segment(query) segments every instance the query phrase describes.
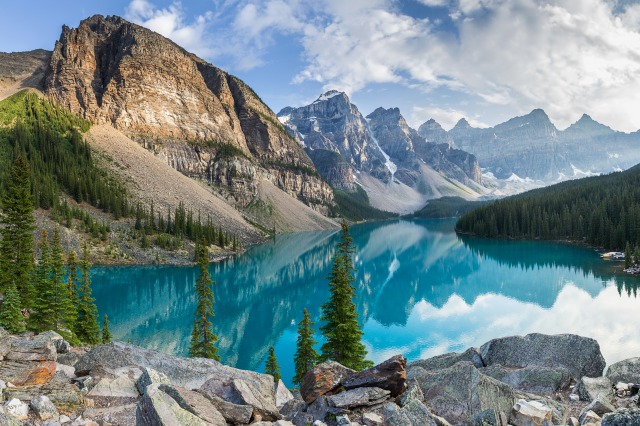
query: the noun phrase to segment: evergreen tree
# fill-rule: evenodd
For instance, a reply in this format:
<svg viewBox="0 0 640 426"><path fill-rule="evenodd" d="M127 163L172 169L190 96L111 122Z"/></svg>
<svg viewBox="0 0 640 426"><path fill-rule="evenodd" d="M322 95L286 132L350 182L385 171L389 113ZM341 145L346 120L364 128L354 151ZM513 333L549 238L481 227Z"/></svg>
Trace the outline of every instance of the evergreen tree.
<svg viewBox="0 0 640 426"><path fill-rule="evenodd" d="M640 264L640 249L638 245L636 245L633 254L633 263L636 264Z"/></svg>
<svg viewBox="0 0 640 426"><path fill-rule="evenodd" d="M632 264L632 254L630 246L630 244L627 240L626 244L624 254L625 255L624 266L625 269L629 268Z"/></svg>
<svg viewBox="0 0 640 426"><path fill-rule="evenodd" d="M100 328L97 320L98 314L97 308L95 304L95 300L92 296L91 283L91 277L89 269L89 254L87 246L84 245L82 261L80 265L81 277L79 292L79 298L78 313L75 330L77 336L82 342L93 345L100 343Z"/></svg>
<svg viewBox="0 0 640 426"><path fill-rule="evenodd" d="M266 374L273 376L276 385L281 378L280 367L278 366L274 348L272 345L269 349L269 354L268 358L266 362Z"/></svg>
<svg viewBox="0 0 640 426"><path fill-rule="evenodd" d="M341 225L341 239L337 245L332 271L329 276L330 299L322 305L322 320L326 323L320 328L326 340L321 349L321 361L333 360L347 367L358 371L373 365L372 361L366 360L366 350L361 341L363 333L359 326L355 304L353 300L355 296L355 290L352 284L355 280L354 275L355 270L352 264L352 256L355 250L349 232L349 227L344 219Z"/></svg>
<svg viewBox="0 0 640 426"><path fill-rule="evenodd" d="M6 291L13 283L21 299L21 307L31 307L34 295L32 284L32 273L34 266L34 242L32 233L35 228L35 221L33 213L34 207L31 191L30 173L28 163L23 157L19 156L9 169L5 192L2 201L3 216L2 221L4 225L0 230L2 237L0 244L0 291Z"/></svg>
<svg viewBox="0 0 640 426"><path fill-rule="evenodd" d="M51 307L49 301L53 298L50 274L51 266L51 259L50 248L48 241L47 232L43 229L38 246L40 254L35 272L35 288L37 296L33 302L35 311L29 316L29 327L37 332L47 330L49 325L48 318L52 313Z"/></svg>
<svg viewBox="0 0 640 426"><path fill-rule="evenodd" d="M112 336L110 332L109 327L108 315L106 314L105 313L103 321L102 334L102 344L106 344L110 342L112 338Z"/></svg>
<svg viewBox="0 0 640 426"><path fill-rule="evenodd" d="M298 335L296 348L296 352L294 356L295 371L295 375L292 382L298 386L302 381L307 372L317 364L319 357L319 355L313 346L318 342L314 340L312 327L314 323L311 319L310 315L306 308L303 311L303 318L298 327Z"/></svg>
<svg viewBox="0 0 640 426"><path fill-rule="evenodd" d="M0 314L0 326L2 327L11 333L20 333L25 331L24 317L23 316L20 309L20 298L14 283L11 283L4 293L4 300Z"/></svg>
<svg viewBox="0 0 640 426"><path fill-rule="evenodd" d="M76 309L79 304L78 290L77 285L78 281L77 270L77 257L76 252L72 250L68 253L67 262L68 268L67 285L69 293L71 297L72 302ZM77 317L77 310L76 315Z"/></svg>
<svg viewBox="0 0 640 426"><path fill-rule="evenodd" d="M200 273L195 285L196 299L196 310L189 352L191 357L200 357L220 360L218 349L215 344L219 338L213 332L211 318L214 316L213 305L215 301L212 288L213 283L209 271L209 255L208 248L205 241L202 239L198 245L198 251L197 262L200 269Z"/></svg>

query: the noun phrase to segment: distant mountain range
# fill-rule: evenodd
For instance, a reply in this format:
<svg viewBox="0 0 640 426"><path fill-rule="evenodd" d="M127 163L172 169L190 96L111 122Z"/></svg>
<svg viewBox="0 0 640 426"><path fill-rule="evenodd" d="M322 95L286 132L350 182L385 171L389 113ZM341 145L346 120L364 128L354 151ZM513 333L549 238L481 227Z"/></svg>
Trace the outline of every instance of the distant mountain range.
<svg viewBox="0 0 640 426"><path fill-rule="evenodd" d="M484 194L486 190L482 185L482 179L478 162L473 155L454 148L448 143L429 143L413 129L409 127L397 108L387 109L379 108L365 118L344 92L329 91L309 105L297 108L287 107L278 112L278 118L288 131L301 142L320 173L332 186L353 192L357 184L365 189L373 206L383 210L405 213L414 211L422 206L430 199L448 195L474 199Z"/></svg>

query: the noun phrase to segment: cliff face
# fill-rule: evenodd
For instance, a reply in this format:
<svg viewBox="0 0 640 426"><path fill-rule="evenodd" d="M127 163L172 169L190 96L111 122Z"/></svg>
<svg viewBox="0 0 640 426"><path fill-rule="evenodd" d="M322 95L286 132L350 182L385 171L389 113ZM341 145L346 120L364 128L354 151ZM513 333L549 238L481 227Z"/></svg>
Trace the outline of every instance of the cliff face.
<svg viewBox="0 0 640 426"><path fill-rule="evenodd" d="M288 135L272 112L247 85L235 77L207 63L156 33L117 17L94 16L81 22L78 28L72 29L65 26L52 54L44 82L44 91L53 100L95 123L107 123L122 131L160 156L177 169L192 177L223 185L222 190L237 207L246 207L257 194L257 181L267 179L289 194L321 210L332 201L332 190L317 175L312 162L298 142Z"/></svg>

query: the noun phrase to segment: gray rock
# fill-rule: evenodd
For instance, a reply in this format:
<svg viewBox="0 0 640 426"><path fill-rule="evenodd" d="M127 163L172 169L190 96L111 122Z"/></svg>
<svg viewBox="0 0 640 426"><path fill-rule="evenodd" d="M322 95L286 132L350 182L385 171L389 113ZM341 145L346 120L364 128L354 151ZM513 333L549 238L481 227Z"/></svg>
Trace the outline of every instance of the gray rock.
<svg viewBox="0 0 640 426"><path fill-rule="evenodd" d="M114 379L102 378L88 393L85 398L92 401L95 407L105 407L115 405L126 405L137 401L140 395L133 380L125 376L119 376Z"/></svg>
<svg viewBox="0 0 640 426"><path fill-rule="evenodd" d="M18 420L14 417L8 414L0 412L0 426L20 426L20 424Z"/></svg>
<svg viewBox="0 0 640 426"><path fill-rule="evenodd" d="M419 367L415 369L410 369L409 376L416 379L422 391L426 403L436 415L444 418L453 424L463 423L469 421L472 415L488 410L493 410L497 418L501 413L510 413L514 404L520 399L536 399L536 397L516 390L503 383L483 374L469 362L461 362L451 367L440 370L427 371ZM554 409L553 416L556 423L564 424L566 407L562 405L546 399L545 403Z"/></svg>
<svg viewBox="0 0 640 426"><path fill-rule="evenodd" d="M613 396L612 385L608 378L604 377L598 377L594 378L588 377L583 377L577 384L574 390L579 396L582 401L590 402L597 399L603 401L610 402Z"/></svg>
<svg viewBox="0 0 640 426"><path fill-rule="evenodd" d="M315 399L313 403L308 406L306 411L308 415L310 415L313 420L317 420L324 421L330 411L329 402L328 404L327 396L322 395Z"/></svg>
<svg viewBox="0 0 640 426"><path fill-rule="evenodd" d="M287 387L283 384L282 380L279 380L276 389L275 397L276 401L276 408L280 409L289 401L294 399L294 397Z"/></svg>
<svg viewBox="0 0 640 426"><path fill-rule="evenodd" d="M584 425L592 423L596 423L600 421L601 421L601 417L599 416L594 412L589 410L590 411L585 411L583 410L579 417L579 421L580 425Z"/></svg>
<svg viewBox="0 0 640 426"><path fill-rule="evenodd" d="M351 426L352 424L348 416L346 415L338 415L335 420L336 424L336 426Z"/></svg>
<svg viewBox="0 0 640 426"><path fill-rule="evenodd" d="M10 339L10 348L4 357L5 360L22 362L29 361L56 361L57 357L57 353L54 344L49 340L44 339L40 340Z"/></svg>
<svg viewBox="0 0 640 426"><path fill-rule="evenodd" d="M58 363L56 363L56 372L62 372L66 377L70 379L74 379L76 377L75 374L75 369L72 367L64 364Z"/></svg>
<svg viewBox="0 0 640 426"><path fill-rule="evenodd" d="M390 391L374 387L365 387L348 390L331 396L327 398L330 405L339 408L351 409L357 407L370 406L382 403L390 397Z"/></svg>
<svg viewBox="0 0 640 426"><path fill-rule="evenodd" d="M74 367L76 363L77 363L81 356L77 351L72 350L70 351L62 354L58 353L57 357L57 361L58 363Z"/></svg>
<svg viewBox="0 0 640 426"><path fill-rule="evenodd" d="M46 420L53 419L57 420L59 416L58 410L48 397L43 395L44 396L38 396L33 398L30 402L31 407L36 414L40 420Z"/></svg>
<svg viewBox="0 0 640 426"><path fill-rule="evenodd" d="M200 392L211 401L215 408L220 412L227 422L234 424L248 424L253 414L253 410L252 406L235 404L224 400L216 395L207 394L206 392Z"/></svg>
<svg viewBox="0 0 640 426"><path fill-rule="evenodd" d="M286 419L293 419L297 413L304 412L307 406L303 401L296 399L292 399L284 404L279 411L282 417Z"/></svg>
<svg viewBox="0 0 640 426"><path fill-rule="evenodd" d="M243 404L252 406L254 411L254 415L259 415L262 419L269 420L277 420L281 417L275 403L275 396L273 392L264 393L259 389L253 383L243 379L232 379L232 386L235 391L240 404Z"/></svg>
<svg viewBox="0 0 640 426"><path fill-rule="evenodd" d="M567 389L571 380L570 372L566 367L559 367L529 366L522 368L511 368L500 365L493 365L480 370L482 373L501 381L516 389L536 394L545 395L551 395L558 391Z"/></svg>
<svg viewBox="0 0 640 426"><path fill-rule="evenodd" d="M362 424L365 426L382 426L384 422L382 417L379 414L371 412L366 412L368 413L363 413L362 418Z"/></svg>
<svg viewBox="0 0 640 426"><path fill-rule="evenodd" d="M563 367L567 369L572 378L577 380L584 376L593 377L601 376L605 366L605 361L601 353L598 342L593 339L570 334L554 335L547 335L534 333L523 337L516 336L494 339L484 344L480 349L480 354L486 366L499 365L507 367L521 368L533 366L539 366L557 368Z"/></svg>
<svg viewBox="0 0 640 426"><path fill-rule="evenodd" d="M136 386L140 394L144 394L146 387L152 384L156 384L160 385L165 384L171 384L169 378L163 373L158 372L154 369L143 367L142 369L142 373L136 382Z"/></svg>
<svg viewBox="0 0 640 426"><path fill-rule="evenodd" d="M622 382L627 383L631 382L636 383L640 383L640 358L636 357L617 362L609 366L605 375L612 383Z"/></svg>
<svg viewBox="0 0 640 426"><path fill-rule="evenodd" d="M415 367L420 367L426 370L436 370L450 367L461 361L469 361L477 368L485 367L477 348L470 348L462 353L449 353L422 360L418 360L407 364L407 369Z"/></svg>
<svg viewBox="0 0 640 426"><path fill-rule="evenodd" d="M409 402L413 400L417 400L424 403L424 396L420 387L415 379L409 380L408 388L397 400L398 405L402 407L409 403Z"/></svg>
<svg viewBox="0 0 640 426"><path fill-rule="evenodd" d="M513 407L511 412L510 423L514 426L553 426L552 419L552 410L542 403L535 401L527 401L523 399L517 402Z"/></svg>
<svg viewBox="0 0 640 426"><path fill-rule="evenodd" d="M83 415L87 420L95 421L97 423L103 425L111 424L112 425L132 425L136 424L136 418L137 404L126 404L128 405L98 408L88 408L84 410ZM62 424L62 415L59 420Z"/></svg>
<svg viewBox="0 0 640 426"><path fill-rule="evenodd" d="M636 408L624 409L619 409L612 413L608 413L603 416L602 421L602 426L640 426L640 409Z"/></svg>
<svg viewBox="0 0 640 426"><path fill-rule="evenodd" d="M136 413L137 425L144 426L206 426L204 421L191 413L181 408L175 400L165 393L160 390L156 384L147 387L146 391L138 404Z"/></svg>
<svg viewBox="0 0 640 426"><path fill-rule="evenodd" d="M386 410L387 416L385 423L389 426L437 426L436 422L428 408L423 404L417 400L413 400L403 407L396 410Z"/></svg>
<svg viewBox="0 0 640 426"><path fill-rule="evenodd" d="M61 415L59 418L59 422L62 424L70 423L71 421L70 417L69 417L65 415ZM135 416L134 419L135 421Z"/></svg>
<svg viewBox="0 0 640 426"><path fill-rule="evenodd" d="M592 410L595 413L600 416L615 411L615 407L607 401L602 401L598 399L595 399L581 411L580 418L582 414Z"/></svg>
<svg viewBox="0 0 640 426"><path fill-rule="evenodd" d="M14 398L5 403L3 407L5 412L10 415L19 420L23 420L27 419L29 412L29 406L18 399Z"/></svg>
<svg viewBox="0 0 640 426"><path fill-rule="evenodd" d="M160 384L159 389L164 392L175 400L181 408L190 412L210 424L217 426L226 426L226 421L224 417L215 407L209 399L199 393L182 388L165 384Z"/></svg>

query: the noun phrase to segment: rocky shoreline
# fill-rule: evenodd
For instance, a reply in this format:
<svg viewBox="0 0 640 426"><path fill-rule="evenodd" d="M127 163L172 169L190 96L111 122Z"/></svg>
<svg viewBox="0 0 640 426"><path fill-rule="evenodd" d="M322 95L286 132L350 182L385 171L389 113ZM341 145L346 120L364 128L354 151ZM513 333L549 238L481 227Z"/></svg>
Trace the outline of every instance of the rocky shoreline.
<svg viewBox="0 0 640 426"><path fill-rule="evenodd" d="M534 334L494 339L477 348L408 363L403 356L397 355L370 369L358 373L332 361L315 366L305 377L299 391L291 393L280 380L276 384L271 376L232 368L211 360L182 358L119 342L88 348L73 348L54 332L13 336L0 328L0 426L31 425L191 425L332 426L493 425L500 426L603 425L640 425L638 394L640 379L640 358L633 358L610 365L604 375L605 361L595 340L574 335L550 335Z"/></svg>

